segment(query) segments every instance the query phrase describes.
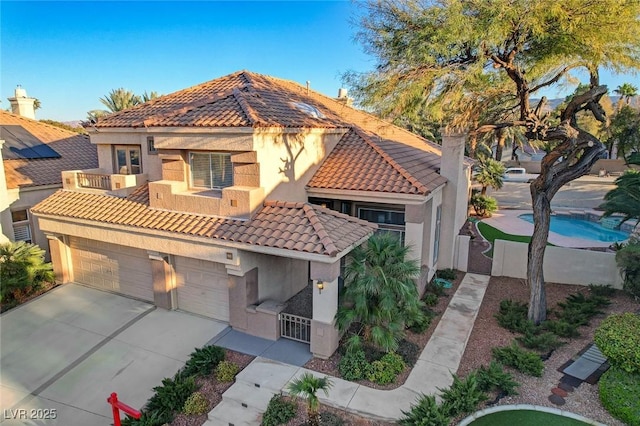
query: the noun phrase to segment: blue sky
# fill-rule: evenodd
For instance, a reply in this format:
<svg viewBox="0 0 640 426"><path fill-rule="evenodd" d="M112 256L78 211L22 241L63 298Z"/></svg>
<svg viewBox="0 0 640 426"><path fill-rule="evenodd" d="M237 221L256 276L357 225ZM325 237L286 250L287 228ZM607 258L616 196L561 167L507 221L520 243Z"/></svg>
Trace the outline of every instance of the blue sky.
<svg viewBox="0 0 640 426"><path fill-rule="evenodd" d="M18 83L43 104L36 117L63 121L84 119L88 110L104 108L98 99L113 89L123 87L138 93L154 91L165 94L185 88L243 69L292 80L304 85L308 79L313 89L332 96L337 95L343 73L349 70L366 71L374 68L375 60L365 55L354 39L355 29L352 23L359 6L347 1L221 2L153 2L73 1L69 2L1 1L0 6L1 49L0 78L1 108L6 109ZM639 83L637 77L625 76L613 78L604 72L602 79L612 90L623 82ZM555 98L557 91L546 95Z"/></svg>

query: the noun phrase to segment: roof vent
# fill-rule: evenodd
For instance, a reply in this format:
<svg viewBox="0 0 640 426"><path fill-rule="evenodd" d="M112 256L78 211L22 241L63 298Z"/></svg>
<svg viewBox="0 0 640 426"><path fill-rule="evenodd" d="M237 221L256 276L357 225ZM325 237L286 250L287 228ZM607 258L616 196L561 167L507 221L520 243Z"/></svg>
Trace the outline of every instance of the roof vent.
<svg viewBox="0 0 640 426"><path fill-rule="evenodd" d="M294 107L304 113L314 118L322 119L327 117L318 109L314 106L301 102L290 102Z"/></svg>
<svg viewBox="0 0 640 426"><path fill-rule="evenodd" d="M348 93L347 89L343 88L339 88L338 94L338 98L340 99L347 98L347 93Z"/></svg>

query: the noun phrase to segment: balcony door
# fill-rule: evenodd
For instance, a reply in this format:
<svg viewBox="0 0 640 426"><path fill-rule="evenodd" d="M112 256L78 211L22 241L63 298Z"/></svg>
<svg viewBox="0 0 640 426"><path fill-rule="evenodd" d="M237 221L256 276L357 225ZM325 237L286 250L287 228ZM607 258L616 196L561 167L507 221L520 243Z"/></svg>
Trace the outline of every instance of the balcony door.
<svg viewBox="0 0 640 426"><path fill-rule="evenodd" d="M142 174L141 155L141 151L140 146L132 145L130 146L115 146L115 173L120 174Z"/></svg>

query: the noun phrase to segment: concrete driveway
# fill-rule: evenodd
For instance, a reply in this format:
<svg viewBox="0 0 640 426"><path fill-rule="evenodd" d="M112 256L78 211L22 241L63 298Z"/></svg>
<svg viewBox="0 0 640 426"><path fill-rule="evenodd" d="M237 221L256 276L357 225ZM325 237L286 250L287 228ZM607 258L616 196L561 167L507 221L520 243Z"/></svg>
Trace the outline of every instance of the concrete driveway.
<svg viewBox="0 0 640 426"><path fill-rule="evenodd" d="M152 388L161 384L163 378L173 376L183 365L194 348L202 346L225 328L226 324L185 313L157 309L151 304L73 284L66 284L28 303L0 316L0 421L4 425L109 425L113 423L110 407L105 400L113 392L117 392L120 400L136 408L141 408L152 394Z"/></svg>

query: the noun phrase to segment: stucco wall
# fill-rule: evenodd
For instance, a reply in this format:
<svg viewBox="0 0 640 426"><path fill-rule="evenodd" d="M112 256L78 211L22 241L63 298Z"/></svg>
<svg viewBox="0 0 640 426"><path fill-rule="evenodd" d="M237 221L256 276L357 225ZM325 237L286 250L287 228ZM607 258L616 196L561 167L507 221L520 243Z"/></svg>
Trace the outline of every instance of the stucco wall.
<svg viewBox="0 0 640 426"><path fill-rule="evenodd" d="M240 266L244 270L250 270L256 267L258 268L258 298L260 302L270 299L281 302L284 302L304 288L308 283L308 274L309 262L301 260L280 257L263 254L239 251Z"/></svg>
<svg viewBox="0 0 640 426"><path fill-rule="evenodd" d="M583 285L596 284L610 285L618 289L622 289L622 279L616 264L614 253L609 253L550 246L546 248L544 263L544 273L545 281L558 283ZM525 243L497 240L495 242L492 269L492 276L504 276L518 278L526 278L527 258L528 245Z"/></svg>
<svg viewBox="0 0 640 426"><path fill-rule="evenodd" d="M99 168L113 172L114 163L113 158L113 145L140 145L143 173L147 174L149 181L158 180L162 178L162 169L161 162L157 154L148 154L147 137L153 135L148 133L120 132L114 133L106 131L101 131L101 133L94 133L90 135L91 143L97 145Z"/></svg>
<svg viewBox="0 0 640 426"><path fill-rule="evenodd" d="M260 182L265 191L266 199L271 200L294 201L306 201L307 197L305 187L326 156L333 150L343 133L319 131L307 131L303 129L300 133L289 133L257 132L254 136L254 149L257 153L257 158L260 165Z"/></svg>

